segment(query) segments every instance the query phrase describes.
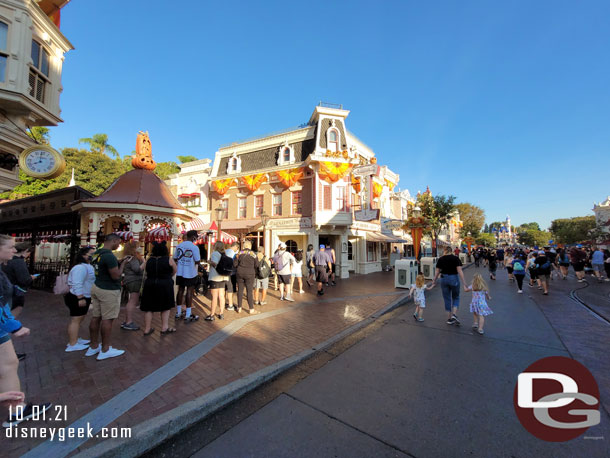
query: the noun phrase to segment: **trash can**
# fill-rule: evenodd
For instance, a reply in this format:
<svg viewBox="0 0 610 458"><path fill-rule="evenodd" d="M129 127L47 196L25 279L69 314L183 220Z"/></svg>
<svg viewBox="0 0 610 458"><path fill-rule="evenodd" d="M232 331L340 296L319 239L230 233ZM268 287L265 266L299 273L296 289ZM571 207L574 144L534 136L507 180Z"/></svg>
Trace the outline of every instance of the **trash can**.
<svg viewBox="0 0 610 458"><path fill-rule="evenodd" d="M463 265L467 264L469 262L468 259L468 254L466 253L460 253L459 256L459 258Z"/></svg>
<svg viewBox="0 0 610 458"><path fill-rule="evenodd" d="M422 269L422 273L425 279L429 280L433 280L435 275L436 266L438 258L436 257L422 257L420 261Z"/></svg>
<svg viewBox="0 0 610 458"><path fill-rule="evenodd" d="M400 259L395 261L395 288L404 288L408 289L415 281L417 274L417 263L415 259Z"/></svg>

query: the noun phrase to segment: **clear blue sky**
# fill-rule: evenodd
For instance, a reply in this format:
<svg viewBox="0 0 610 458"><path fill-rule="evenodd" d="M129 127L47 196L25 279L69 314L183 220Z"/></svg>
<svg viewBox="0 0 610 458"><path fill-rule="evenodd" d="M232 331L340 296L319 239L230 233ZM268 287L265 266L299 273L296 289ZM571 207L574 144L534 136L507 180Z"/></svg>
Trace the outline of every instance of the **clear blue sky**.
<svg viewBox="0 0 610 458"><path fill-rule="evenodd" d="M452 194L485 209L488 221L503 220L508 212L514 224L537 221L546 227L553 218L590 215L592 204L610 194L610 34L608 1L457 1L319 1L297 2L282 1L170 2L157 0L100 2L73 0L62 10L62 31L77 49L65 55L61 104L64 123L50 131L53 147L78 146L78 138L104 132L122 155L132 152L138 130L149 130L156 161L166 161L185 154L211 159L219 145L305 123L319 100L340 103L351 111L346 126L375 151L381 164L387 164L401 176L400 188L408 188L413 194L429 185L434 194Z"/></svg>

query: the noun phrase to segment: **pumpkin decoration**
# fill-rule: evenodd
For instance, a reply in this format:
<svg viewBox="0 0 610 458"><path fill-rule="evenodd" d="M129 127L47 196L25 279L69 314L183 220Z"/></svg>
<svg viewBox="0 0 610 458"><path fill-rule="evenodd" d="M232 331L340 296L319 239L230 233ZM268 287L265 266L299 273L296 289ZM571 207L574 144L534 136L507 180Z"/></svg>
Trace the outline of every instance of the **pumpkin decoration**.
<svg viewBox="0 0 610 458"><path fill-rule="evenodd" d="M303 176L304 172L303 168L293 168L295 169L282 170L275 172L277 177L282 184L287 188L292 186L299 182Z"/></svg>
<svg viewBox="0 0 610 458"><path fill-rule="evenodd" d="M371 165L372 164L376 164L377 163L377 159L376 157L372 157L370 160Z"/></svg>
<svg viewBox="0 0 610 458"><path fill-rule="evenodd" d="M374 198L378 198L381 196L383 189L383 185L379 183L373 182L373 196Z"/></svg>
<svg viewBox="0 0 610 458"><path fill-rule="evenodd" d="M342 153L344 159L348 159L349 155L348 151L347 150L343 150Z"/></svg>
<svg viewBox="0 0 610 458"><path fill-rule="evenodd" d="M321 178L329 183L333 183L343 178L351 169L353 165L348 163L342 163L326 162L322 161L320 164L319 174L320 178Z"/></svg>
<svg viewBox="0 0 610 458"><path fill-rule="evenodd" d="M241 177L241 181L244 186L251 192L257 191L261 185L263 183L268 180L265 174L261 173L256 175L249 175Z"/></svg>
<svg viewBox="0 0 610 458"><path fill-rule="evenodd" d="M156 167L156 162L152 158L152 151L151 144L148 132L144 132L140 131L137 136L136 145L136 156L132 156L132 166L137 169L154 170Z"/></svg>
<svg viewBox="0 0 610 458"><path fill-rule="evenodd" d="M230 187L236 184L235 180L231 178L223 180L217 180L213 182L213 186L215 191L220 195L222 195L226 194L226 193Z"/></svg>
<svg viewBox="0 0 610 458"><path fill-rule="evenodd" d="M353 188L356 192L356 193L360 193L361 191L361 178L352 175L351 179L351 183Z"/></svg>

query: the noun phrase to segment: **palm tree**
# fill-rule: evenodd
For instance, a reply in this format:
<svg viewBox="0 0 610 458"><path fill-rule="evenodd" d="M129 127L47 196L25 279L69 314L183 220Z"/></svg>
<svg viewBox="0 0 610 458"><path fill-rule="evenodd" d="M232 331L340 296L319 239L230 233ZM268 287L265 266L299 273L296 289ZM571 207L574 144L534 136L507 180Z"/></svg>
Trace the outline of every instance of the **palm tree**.
<svg viewBox="0 0 610 458"><path fill-rule="evenodd" d="M95 134L90 138L83 138L79 139L79 143L85 143L89 145L91 152L106 153L104 152L109 151L115 158L119 158L119 153L113 146L108 143L108 134Z"/></svg>

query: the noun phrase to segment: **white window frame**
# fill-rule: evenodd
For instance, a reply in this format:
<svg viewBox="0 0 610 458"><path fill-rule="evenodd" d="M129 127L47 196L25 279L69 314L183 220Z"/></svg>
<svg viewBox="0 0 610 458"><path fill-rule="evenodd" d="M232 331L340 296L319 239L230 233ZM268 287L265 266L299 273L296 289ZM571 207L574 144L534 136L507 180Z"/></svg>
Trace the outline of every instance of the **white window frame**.
<svg viewBox="0 0 610 458"><path fill-rule="evenodd" d="M277 165L283 165L293 163L295 162L294 148L286 143L284 143L279 147ZM284 156L287 151L289 154L289 158L287 161L284 157Z"/></svg>
<svg viewBox="0 0 610 458"><path fill-rule="evenodd" d="M297 216L301 216L303 212L303 195L301 190L294 190L296 191L291 191L291 214ZM299 193L300 199L298 203L300 207L300 212L295 212L295 201L294 199L295 193Z"/></svg>
<svg viewBox="0 0 610 458"><path fill-rule="evenodd" d="M238 219L245 219L247 216L247 198L245 197L239 197L238 200ZM244 204L242 207L242 203ZM243 214L242 212L243 209Z"/></svg>
<svg viewBox="0 0 610 458"><path fill-rule="evenodd" d="M283 203L282 194L280 193L276 193L272 194L272 216L282 216L282 209ZM276 202L276 198L279 198L279 212L275 210L278 203Z"/></svg>
<svg viewBox="0 0 610 458"><path fill-rule="evenodd" d="M226 171L227 175L239 173L241 173L241 158L235 153L233 153L229 158Z"/></svg>
<svg viewBox="0 0 610 458"><path fill-rule="evenodd" d="M254 196L254 207L255 217L260 217L264 211L264 194L259 194ZM260 197L262 205L258 206L258 200Z"/></svg>
<svg viewBox="0 0 610 458"><path fill-rule="evenodd" d="M224 213L223 220L227 220L229 219L229 215L228 210L229 206L228 204L229 202L228 197L227 199L223 199L219 200L219 206L224 209Z"/></svg>
<svg viewBox="0 0 610 458"><path fill-rule="evenodd" d="M40 50L38 57L38 62L32 62L30 65L29 78L28 80L29 88L28 94L40 103L45 104L50 85L51 85L50 75L51 71L51 54L39 40L32 38L31 43L33 48L34 42L39 46ZM42 69L42 61L45 54L47 57L47 74L44 73ZM41 84L42 89L40 92L40 99L38 96L39 93L38 88ZM31 48L30 50L30 59L31 57Z"/></svg>
<svg viewBox="0 0 610 458"><path fill-rule="evenodd" d="M336 152L341 151L341 134L338 128L334 127L334 122L333 125L329 127L326 133L327 145L327 149L333 152ZM330 135L331 137L331 132L337 133L336 134L337 140L336 142L331 142ZM330 147L331 143L335 143L336 145L336 149L334 150Z"/></svg>

